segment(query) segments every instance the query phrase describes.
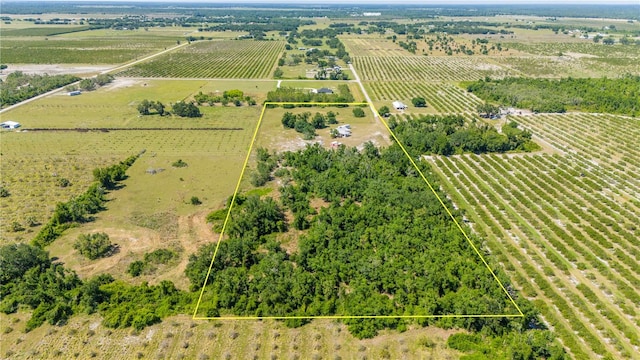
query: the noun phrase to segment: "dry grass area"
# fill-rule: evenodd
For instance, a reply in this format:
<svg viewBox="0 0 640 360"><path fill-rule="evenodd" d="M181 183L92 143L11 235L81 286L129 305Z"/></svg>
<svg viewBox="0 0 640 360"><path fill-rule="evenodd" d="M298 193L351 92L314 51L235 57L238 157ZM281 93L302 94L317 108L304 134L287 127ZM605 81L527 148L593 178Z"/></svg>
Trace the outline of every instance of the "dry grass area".
<svg viewBox="0 0 640 360"><path fill-rule="evenodd" d="M127 329L109 329L102 326L98 315L75 317L64 327L44 325L27 334L23 332L27 317L23 314L7 316L2 314L0 318L3 332L0 357L10 359L85 359L92 358L117 360L123 359L341 359L456 359L461 354L446 348L445 340L456 331L439 329L434 327L411 329L403 333L393 332L383 332L374 339L359 340L350 335L344 324L328 320L316 320L299 328L287 328L281 322L269 321L195 321L185 314L168 318L161 323L138 332Z"/></svg>

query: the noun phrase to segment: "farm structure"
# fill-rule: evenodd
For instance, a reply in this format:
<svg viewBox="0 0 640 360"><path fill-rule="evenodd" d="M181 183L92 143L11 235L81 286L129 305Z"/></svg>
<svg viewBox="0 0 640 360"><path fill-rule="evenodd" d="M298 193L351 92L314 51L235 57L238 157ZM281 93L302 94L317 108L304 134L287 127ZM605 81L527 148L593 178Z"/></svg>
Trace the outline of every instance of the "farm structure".
<svg viewBox="0 0 640 360"><path fill-rule="evenodd" d="M0 124L0 128L5 129L15 129L20 127L21 125L20 123L13 121L6 121Z"/></svg>
<svg viewBox="0 0 640 360"><path fill-rule="evenodd" d="M393 108L396 110L405 110L409 107L407 105L399 101L394 101L392 104Z"/></svg>
<svg viewBox="0 0 640 360"><path fill-rule="evenodd" d="M352 130L351 131L351 127L349 124L345 124L345 125L338 126L336 129L341 137L347 137L351 136Z"/></svg>
<svg viewBox="0 0 640 360"><path fill-rule="evenodd" d="M312 93L323 94L332 94L334 93L333 90L332 90L328 88L324 87L319 89L314 89L311 91Z"/></svg>
<svg viewBox="0 0 640 360"><path fill-rule="evenodd" d="M72 91L67 94L70 96L74 96L81 95L81 91L77 90L76 91Z"/></svg>

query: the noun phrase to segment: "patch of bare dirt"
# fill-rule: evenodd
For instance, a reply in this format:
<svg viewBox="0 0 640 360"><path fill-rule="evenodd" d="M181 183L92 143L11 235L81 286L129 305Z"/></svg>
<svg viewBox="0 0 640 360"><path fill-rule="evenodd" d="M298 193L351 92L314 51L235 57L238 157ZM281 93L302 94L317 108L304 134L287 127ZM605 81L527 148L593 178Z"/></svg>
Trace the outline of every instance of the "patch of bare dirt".
<svg viewBox="0 0 640 360"><path fill-rule="evenodd" d="M208 243L217 242L219 239L219 234L214 233L211 227L206 221L207 210L193 214L179 217L178 222L179 245L184 249L179 263L161 276L164 279L172 280L178 288L188 289L189 282L184 273L189 260L189 255L197 252L198 248Z"/></svg>
<svg viewBox="0 0 640 360"><path fill-rule="evenodd" d="M111 91L123 88L126 88L138 85L139 84L143 86L144 86L143 82L138 80L132 79L123 78L121 79L115 79L114 81L107 85L103 87L106 91Z"/></svg>

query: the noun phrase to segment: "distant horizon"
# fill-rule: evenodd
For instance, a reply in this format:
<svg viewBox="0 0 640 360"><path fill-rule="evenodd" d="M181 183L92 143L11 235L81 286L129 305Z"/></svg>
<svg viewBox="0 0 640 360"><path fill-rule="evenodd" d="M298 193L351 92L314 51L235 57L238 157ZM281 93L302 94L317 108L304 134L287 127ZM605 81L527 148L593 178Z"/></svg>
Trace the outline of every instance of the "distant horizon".
<svg viewBox="0 0 640 360"><path fill-rule="evenodd" d="M317 0L305 1L283 0L202 0L174 1L176 0L1 0L0 2L77 2L110 3L114 2L121 3L171 3L177 6L181 3L188 4L194 3L209 4L232 4L255 5L265 4L310 5L389 5L388 0ZM394 3L394 5L464 5L600 5L604 6L609 5L638 5L640 8L640 0L616 0L612 1L592 0L561 0L559 1L549 0L441 0L399 0Z"/></svg>

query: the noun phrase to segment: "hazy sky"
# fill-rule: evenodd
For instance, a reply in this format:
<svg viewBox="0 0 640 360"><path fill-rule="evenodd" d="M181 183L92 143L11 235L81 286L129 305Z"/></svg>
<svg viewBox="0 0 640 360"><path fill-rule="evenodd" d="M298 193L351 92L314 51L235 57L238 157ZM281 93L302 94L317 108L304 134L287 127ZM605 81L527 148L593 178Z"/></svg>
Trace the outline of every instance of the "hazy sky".
<svg viewBox="0 0 640 360"><path fill-rule="evenodd" d="M78 0L81 1L95 1L102 2L106 1L129 2L169 2L174 5L178 5L182 2L217 3L276 3L299 4L329 4L333 3L342 4L424 4L520 4L601 4L623 4L640 5L640 0L396 0L391 2L388 0L299 0L202 0L186 0L184 1L176 0L97 0ZM33 1L61 1L59 0L30 0Z"/></svg>

